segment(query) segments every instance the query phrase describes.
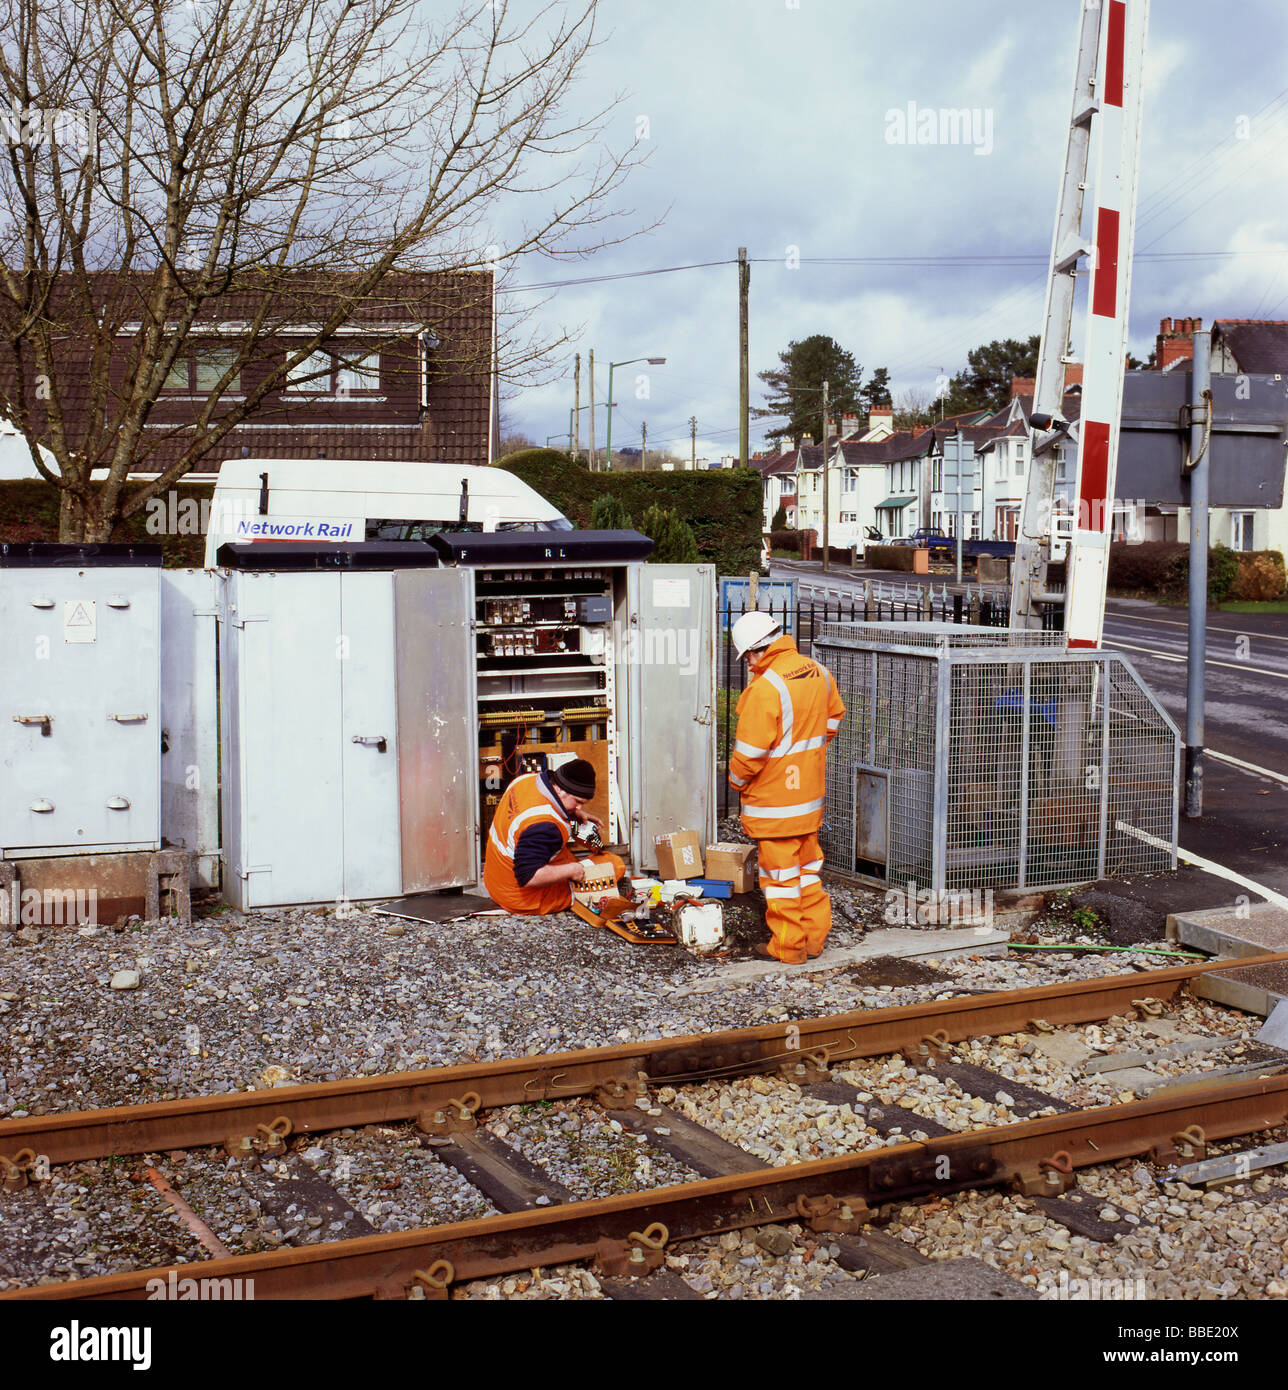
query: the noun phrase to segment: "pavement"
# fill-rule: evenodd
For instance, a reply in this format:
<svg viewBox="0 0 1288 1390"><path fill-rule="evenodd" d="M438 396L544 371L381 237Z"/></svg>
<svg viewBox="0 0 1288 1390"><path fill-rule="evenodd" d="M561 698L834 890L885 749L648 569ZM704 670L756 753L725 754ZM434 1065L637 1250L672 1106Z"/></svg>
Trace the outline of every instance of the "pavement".
<svg viewBox="0 0 1288 1390"><path fill-rule="evenodd" d="M1288 615L1208 612L1206 629L1203 816L1180 819L1179 848L1199 862L1184 863L1176 873L1094 884L1106 908L1119 899L1125 933L1145 930L1145 913L1160 923L1168 913L1235 903L1242 894L1252 902L1288 900L1288 704ZM1185 736L1188 610L1142 600L1108 599L1103 644L1123 654ZM824 577L819 563L774 561L770 574L847 591L860 591L867 577L897 584L944 584L944 577L834 568ZM1246 881L1240 883L1211 870L1218 867Z"/></svg>

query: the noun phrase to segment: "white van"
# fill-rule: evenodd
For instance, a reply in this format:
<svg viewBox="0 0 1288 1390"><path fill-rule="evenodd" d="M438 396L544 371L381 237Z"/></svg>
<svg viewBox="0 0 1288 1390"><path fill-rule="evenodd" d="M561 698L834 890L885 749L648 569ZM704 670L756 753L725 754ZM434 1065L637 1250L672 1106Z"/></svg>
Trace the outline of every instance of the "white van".
<svg viewBox="0 0 1288 1390"><path fill-rule="evenodd" d="M572 524L550 503L516 477L497 468L440 463L247 458L226 460L220 467L210 509L204 565L214 568L218 549L225 542L406 540L425 539L439 531L572 530Z"/></svg>

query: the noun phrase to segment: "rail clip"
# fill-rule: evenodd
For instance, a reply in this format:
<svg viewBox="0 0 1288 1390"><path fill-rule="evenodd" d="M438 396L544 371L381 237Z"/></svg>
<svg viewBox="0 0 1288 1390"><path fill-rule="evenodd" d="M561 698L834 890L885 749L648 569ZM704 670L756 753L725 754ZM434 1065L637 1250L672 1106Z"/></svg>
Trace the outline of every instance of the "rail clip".
<svg viewBox="0 0 1288 1390"><path fill-rule="evenodd" d="M433 1136L445 1136L457 1133L471 1132L477 1129L477 1112L481 1107L481 1096L472 1090L460 1098L449 1098L435 1109L421 1112L416 1121L417 1128L423 1133Z"/></svg>
<svg viewBox="0 0 1288 1390"><path fill-rule="evenodd" d="M665 1247L670 1235L667 1226L655 1221L642 1232L631 1232L626 1240L601 1240L596 1247L595 1264L597 1272L609 1277L637 1277L645 1275L662 1266L665 1258Z"/></svg>
<svg viewBox="0 0 1288 1390"><path fill-rule="evenodd" d="M858 1234L871 1219L872 1214L865 1200L861 1197L850 1196L839 1199L829 1194L814 1199L806 1194L799 1194L792 1209L808 1226L811 1231L817 1233L833 1233Z"/></svg>

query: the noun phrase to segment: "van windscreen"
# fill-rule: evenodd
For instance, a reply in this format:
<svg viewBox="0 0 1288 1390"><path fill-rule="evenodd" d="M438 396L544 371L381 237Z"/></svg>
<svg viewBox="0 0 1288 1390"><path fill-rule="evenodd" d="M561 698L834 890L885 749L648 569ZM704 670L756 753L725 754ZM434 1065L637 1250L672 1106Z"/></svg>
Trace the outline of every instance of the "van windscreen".
<svg viewBox="0 0 1288 1390"><path fill-rule="evenodd" d="M480 522L441 521L425 519L383 519L371 518L366 521L365 536L366 541L428 541L433 535L445 532L462 532L481 533L484 527Z"/></svg>

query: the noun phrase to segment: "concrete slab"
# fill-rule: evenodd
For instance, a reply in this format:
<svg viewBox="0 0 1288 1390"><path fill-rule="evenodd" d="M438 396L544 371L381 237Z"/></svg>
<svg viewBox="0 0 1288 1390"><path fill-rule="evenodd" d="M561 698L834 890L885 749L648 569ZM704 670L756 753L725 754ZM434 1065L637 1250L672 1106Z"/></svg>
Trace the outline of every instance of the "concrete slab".
<svg viewBox="0 0 1288 1390"><path fill-rule="evenodd" d="M1288 1050L1288 1000L1280 1000L1275 1006L1266 1023L1256 1035L1256 1040L1262 1043Z"/></svg>
<svg viewBox="0 0 1288 1390"><path fill-rule="evenodd" d="M674 997L714 992L774 974L788 974L793 977L823 973L880 956L931 959L944 959L961 956L1000 956L1006 953L1009 933L984 927L919 930L901 928L889 928L868 932L858 945L826 949L818 958L803 965L785 965L772 961L740 961L717 967L715 976L676 991Z"/></svg>
<svg viewBox="0 0 1288 1390"><path fill-rule="evenodd" d="M1167 937L1215 956L1243 957L1278 951L1288 951L1288 909L1266 904L1253 904L1240 907L1215 908L1202 911L1170 914L1167 921Z"/></svg>
<svg viewBox="0 0 1288 1390"><path fill-rule="evenodd" d="M1199 995L1258 1016L1268 1017L1288 995L1288 962L1270 965L1237 967L1200 976L1194 981L1194 992Z"/></svg>
<svg viewBox="0 0 1288 1390"><path fill-rule="evenodd" d="M931 1263L804 1294L800 1301L902 1301L907 1300L1038 1301L1038 1294L1028 1286L994 1269L983 1261L970 1257L931 1262Z"/></svg>

